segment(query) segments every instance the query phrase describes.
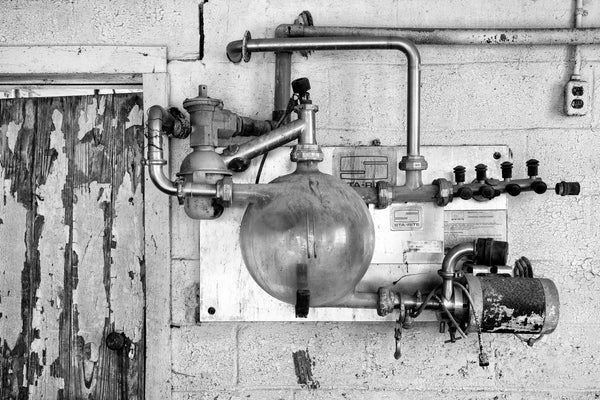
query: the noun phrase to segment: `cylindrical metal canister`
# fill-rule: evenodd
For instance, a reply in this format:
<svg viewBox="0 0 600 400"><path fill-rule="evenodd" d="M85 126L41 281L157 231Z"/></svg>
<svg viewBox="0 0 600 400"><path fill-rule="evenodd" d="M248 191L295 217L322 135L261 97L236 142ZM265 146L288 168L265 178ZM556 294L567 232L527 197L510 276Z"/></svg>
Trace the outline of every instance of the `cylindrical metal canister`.
<svg viewBox="0 0 600 400"><path fill-rule="evenodd" d="M497 333L514 333L545 334L553 332L558 323L559 315L559 300L558 291L554 283L550 279L527 278L518 278L494 276L478 276L466 275L469 292L473 300L473 307L482 332ZM476 331L476 324L472 309L470 315L469 331Z"/></svg>

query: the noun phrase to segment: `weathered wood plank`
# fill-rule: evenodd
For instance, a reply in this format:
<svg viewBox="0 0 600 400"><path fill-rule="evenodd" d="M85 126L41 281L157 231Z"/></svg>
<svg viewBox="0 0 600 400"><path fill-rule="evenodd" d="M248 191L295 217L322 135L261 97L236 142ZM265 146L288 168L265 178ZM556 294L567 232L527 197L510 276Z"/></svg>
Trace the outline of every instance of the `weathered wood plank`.
<svg viewBox="0 0 600 400"><path fill-rule="evenodd" d="M21 179L27 181L30 167L20 155L17 145L23 139L18 136L24 123L21 103L12 101L0 102L0 243L11 244L2 246L2 255L0 259L0 399L5 399L13 393L18 393L22 379L24 354L26 350L22 334L23 330L23 323L21 311L22 296L21 283L21 272L26 260L26 250L25 241L27 214L27 208L17 200L16 191L18 187L14 182Z"/></svg>
<svg viewBox="0 0 600 400"><path fill-rule="evenodd" d="M133 46L0 46L0 59L3 60L0 74L15 74L19 75L28 74L130 74L159 73L166 72L166 47L154 46L137 47Z"/></svg>

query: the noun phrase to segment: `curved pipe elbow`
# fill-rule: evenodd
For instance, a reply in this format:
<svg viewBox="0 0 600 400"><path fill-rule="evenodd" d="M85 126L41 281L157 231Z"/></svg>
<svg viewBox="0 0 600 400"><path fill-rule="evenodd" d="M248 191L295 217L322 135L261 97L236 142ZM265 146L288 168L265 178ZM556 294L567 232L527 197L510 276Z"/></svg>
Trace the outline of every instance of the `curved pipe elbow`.
<svg viewBox="0 0 600 400"><path fill-rule="evenodd" d="M439 273L443 280L443 295L444 299L449 300L451 299L453 292L453 280L456 269L456 266L463 257L473 254L475 251L475 246L474 242L469 242L465 243L462 243L452 248L444 257L441 269Z"/></svg>
<svg viewBox="0 0 600 400"><path fill-rule="evenodd" d="M169 195L177 195L177 185L164 174L162 167L165 164L149 164L149 173L151 180L158 189L162 192Z"/></svg>
<svg viewBox="0 0 600 400"><path fill-rule="evenodd" d="M158 189L164 193L171 195L177 195L177 185L167 177L163 170L163 166L167 164L164 154L162 144L162 135L164 128L163 124L165 119L172 119L166 110L162 106L154 105L148 111L147 123L148 139L147 161L150 179Z"/></svg>

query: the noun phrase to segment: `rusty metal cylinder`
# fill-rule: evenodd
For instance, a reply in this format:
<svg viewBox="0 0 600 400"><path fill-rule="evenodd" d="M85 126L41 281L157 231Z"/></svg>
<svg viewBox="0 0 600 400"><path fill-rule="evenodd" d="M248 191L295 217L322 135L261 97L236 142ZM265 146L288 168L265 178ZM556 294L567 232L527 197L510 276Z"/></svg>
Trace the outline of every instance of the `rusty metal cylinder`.
<svg viewBox="0 0 600 400"><path fill-rule="evenodd" d="M559 300L558 291L554 283L550 279L527 278L519 278L492 276L467 276L468 289L472 298L477 320L481 325L482 332L497 333L547 334L553 332L558 324L559 314ZM470 315L469 331L475 331L477 325L472 311Z"/></svg>

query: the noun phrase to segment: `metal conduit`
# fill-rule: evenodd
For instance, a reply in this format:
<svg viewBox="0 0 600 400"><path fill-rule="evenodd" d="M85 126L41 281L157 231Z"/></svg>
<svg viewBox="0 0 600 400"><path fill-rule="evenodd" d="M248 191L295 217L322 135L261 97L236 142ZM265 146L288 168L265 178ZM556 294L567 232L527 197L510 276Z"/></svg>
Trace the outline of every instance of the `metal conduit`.
<svg viewBox="0 0 600 400"><path fill-rule="evenodd" d="M402 37L418 45L585 45L600 44L600 28L556 29L417 29L395 28L352 27L330 26L309 26L293 24L285 24L279 26L276 31L276 37L328 37L347 36Z"/></svg>
<svg viewBox="0 0 600 400"><path fill-rule="evenodd" d="M248 61L252 52L276 52L278 70L276 74L276 106L283 103L283 97L287 92L280 86L289 86L290 82L283 82L291 76L286 69L291 68L290 53L296 51L337 50L362 50L385 49L399 50L406 55L408 64L407 83L407 146L406 185L414 189L421 187L421 170L426 169L427 164L420 154L420 56L417 48L411 41L404 38L394 37L321 37L297 38L250 39L248 33L244 40L235 41L228 44L227 49L228 58L233 62ZM275 110L276 114L280 110Z"/></svg>

